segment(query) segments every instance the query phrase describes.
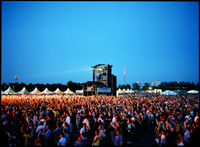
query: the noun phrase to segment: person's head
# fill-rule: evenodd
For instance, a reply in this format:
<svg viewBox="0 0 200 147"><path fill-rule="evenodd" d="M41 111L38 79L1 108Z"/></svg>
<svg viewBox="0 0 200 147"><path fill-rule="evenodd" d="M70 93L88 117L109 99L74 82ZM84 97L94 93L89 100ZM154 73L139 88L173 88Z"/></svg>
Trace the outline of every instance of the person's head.
<svg viewBox="0 0 200 147"><path fill-rule="evenodd" d="M162 129L161 134L164 135L164 130L163 131Z"/></svg>
<svg viewBox="0 0 200 147"><path fill-rule="evenodd" d="M64 134L62 132L60 135L60 138L64 137Z"/></svg>
<svg viewBox="0 0 200 147"><path fill-rule="evenodd" d="M45 123L42 121L40 121L40 125L43 125Z"/></svg>
<svg viewBox="0 0 200 147"><path fill-rule="evenodd" d="M77 141L82 141L82 137L80 135L77 139Z"/></svg>
<svg viewBox="0 0 200 147"><path fill-rule="evenodd" d="M40 129L40 134L43 134L43 129Z"/></svg>
<svg viewBox="0 0 200 147"><path fill-rule="evenodd" d="M56 128L59 128L59 123L56 123Z"/></svg>
<svg viewBox="0 0 200 147"><path fill-rule="evenodd" d="M95 130L95 135L98 135L98 130Z"/></svg>
<svg viewBox="0 0 200 147"><path fill-rule="evenodd" d="M101 124L100 126L99 124L98 130L101 130L102 128Z"/></svg>
<svg viewBox="0 0 200 147"><path fill-rule="evenodd" d="M49 128L49 126L47 124L45 127L45 130L48 130Z"/></svg>
<svg viewBox="0 0 200 147"><path fill-rule="evenodd" d="M116 132L116 136L119 136L120 135L120 131L118 129Z"/></svg>
<svg viewBox="0 0 200 147"><path fill-rule="evenodd" d="M64 134L68 132L67 131L66 129L63 129L63 132Z"/></svg>
<svg viewBox="0 0 200 147"><path fill-rule="evenodd" d="M174 131L174 127L171 127L170 131L171 130L172 133Z"/></svg>

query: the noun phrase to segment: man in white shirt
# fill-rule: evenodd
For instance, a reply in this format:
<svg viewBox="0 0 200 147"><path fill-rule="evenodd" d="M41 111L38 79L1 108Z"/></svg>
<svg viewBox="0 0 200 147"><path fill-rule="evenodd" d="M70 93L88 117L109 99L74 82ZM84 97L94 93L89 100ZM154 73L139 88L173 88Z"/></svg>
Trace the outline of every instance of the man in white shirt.
<svg viewBox="0 0 200 147"><path fill-rule="evenodd" d="M45 131L46 122L42 121L41 121L40 125L37 127L36 132L37 134L38 132L38 138L40 134L40 129L44 129L42 130L44 135Z"/></svg>
<svg viewBox="0 0 200 147"><path fill-rule="evenodd" d="M199 117L197 112L195 119L194 117L194 122L198 124L199 120Z"/></svg>
<svg viewBox="0 0 200 147"><path fill-rule="evenodd" d="M116 121L116 115L114 113L112 120L113 125Z"/></svg>
<svg viewBox="0 0 200 147"><path fill-rule="evenodd" d="M90 128L89 122L87 118L87 116L83 121L83 124L84 122L89 130Z"/></svg>
<svg viewBox="0 0 200 147"><path fill-rule="evenodd" d="M88 129L85 123L83 123L83 126L80 131L80 134L82 138L83 143L86 147L87 143Z"/></svg>
<svg viewBox="0 0 200 147"><path fill-rule="evenodd" d="M83 126L80 131L80 134L83 140L87 140L87 134L88 130L85 123L83 123Z"/></svg>
<svg viewBox="0 0 200 147"><path fill-rule="evenodd" d="M71 120L69 114L67 112L66 117L66 121L70 127Z"/></svg>
<svg viewBox="0 0 200 147"><path fill-rule="evenodd" d="M166 141L166 134L165 136L164 131L161 131L160 146L161 146L165 145Z"/></svg>

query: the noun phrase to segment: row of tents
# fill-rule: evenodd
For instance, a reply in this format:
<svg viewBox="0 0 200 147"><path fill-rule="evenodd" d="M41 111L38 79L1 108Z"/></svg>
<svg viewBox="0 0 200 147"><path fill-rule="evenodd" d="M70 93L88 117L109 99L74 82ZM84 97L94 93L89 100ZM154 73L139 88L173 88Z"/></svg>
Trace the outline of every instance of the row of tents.
<svg viewBox="0 0 200 147"><path fill-rule="evenodd" d="M69 88L65 91L63 92L58 88L54 91L53 92L49 90L48 89L47 87L44 91L40 92L37 88L37 87L32 91L31 92L27 91L25 87L20 91L18 92L16 92L9 86L7 90L3 91L1 91L1 94L67 94L71 95L76 94L83 95L83 90L76 90L76 92L75 93L70 90ZM126 89L121 90L120 87L117 91L117 96L119 96L121 94L133 94L136 92L131 89L124 90ZM177 95L177 93L173 91L167 90L163 92L160 92L161 95ZM200 92L195 90L191 90L186 92L189 94L197 94Z"/></svg>
<svg viewBox="0 0 200 147"><path fill-rule="evenodd" d="M177 95L178 93L174 91L166 90L166 91L159 93L162 95ZM200 92L196 90L190 90L186 92L189 94L198 94Z"/></svg>
<svg viewBox="0 0 200 147"><path fill-rule="evenodd" d="M71 95L75 94L75 93L70 90L69 88L65 91L63 92L58 88L54 91L53 92L49 90L48 89L47 87L44 91L40 92L37 88L36 86L35 89L32 91L31 92L27 91L25 87L20 91L18 92L16 92L9 86L7 90L3 91L1 91L1 94L67 94ZM83 90L76 90L76 94L83 94Z"/></svg>
<svg viewBox="0 0 200 147"><path fill-rule="evenodd" d="M156 89L154 90L149 90L146 92L154 93L158 93L162 95L177 95L178 93L174 91L168 90L162 92L162 90L160 89ZM137 91L133 91L132 89L129 90L128 88L127 90L125 89L121 90L120 87L117 91L117 96L127 94L132 94L136 92ZM200 92L195 90L194 90L190 90L186 92L189 94L197 94Z"/></svg>

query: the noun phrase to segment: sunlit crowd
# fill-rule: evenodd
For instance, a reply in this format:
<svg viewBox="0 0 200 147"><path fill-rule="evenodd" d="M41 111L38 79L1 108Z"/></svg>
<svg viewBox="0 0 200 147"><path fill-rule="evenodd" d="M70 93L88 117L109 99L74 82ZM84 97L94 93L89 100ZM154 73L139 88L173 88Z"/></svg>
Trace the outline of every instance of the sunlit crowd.
<svg viewBox="0 0 200 147"><path fill-rule="evenodd" d="M91 146L102 146L106 145L117 146L134 145L130 143L139 142L145 134L152 134L154 145L159 146L187 146L199 144L199 95L193 96L164 96L160 95L152 96L138 96L136 95L131 97L127 96L122 97L106 96L77 96L55 95L39 95L24 94L20 95L1 95L1 123L0 127L1 139L1 145L8 146Z"/></svg>

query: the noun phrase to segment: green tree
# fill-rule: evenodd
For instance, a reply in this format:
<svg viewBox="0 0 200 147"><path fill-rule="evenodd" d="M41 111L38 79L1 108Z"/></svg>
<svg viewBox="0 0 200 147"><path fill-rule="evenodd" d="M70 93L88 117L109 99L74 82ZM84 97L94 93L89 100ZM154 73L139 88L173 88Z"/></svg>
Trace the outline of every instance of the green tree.
<svg viewBox="0 0 200 147"><path fill-rule="evenodd" d="M148 90L150 86L150 84L146 82L143 87L143 90Z"/></svg>
<svg viewBox="0 0 200 147"><path fill-rule="evenodd" d="M130 84L126 84L126 86L124 83L123 85L119 85L119 88L122 89L130 89L131 88Z"/></svg>
<svg viewBox="0 0 200 147"><path fill-rule="evenodd" d="M136 90L140 90L140 85L139 87L138 83L133 83L133 89Z"/></svg>

